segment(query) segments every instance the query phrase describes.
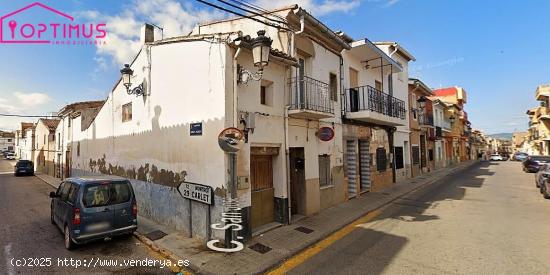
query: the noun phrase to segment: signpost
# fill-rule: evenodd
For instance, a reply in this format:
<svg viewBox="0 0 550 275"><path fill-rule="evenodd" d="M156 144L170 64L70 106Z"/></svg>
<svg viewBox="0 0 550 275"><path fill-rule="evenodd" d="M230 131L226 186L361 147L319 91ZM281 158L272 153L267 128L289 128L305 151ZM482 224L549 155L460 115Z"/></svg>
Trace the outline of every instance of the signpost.
<svg viewBox="0 0 550 275"><path fill-rule="evenodd" d="M329 141L333 139L334 137L334 131L332 128L328 127L320 127L318 131L318 138L322 141Z"/></svg>
<svg viewBox="0 0 550 275"><path fill-rule="evenodd" d="M200 123L191 123L190 126L190 135L193 136L201 136L202 134L202 122L198 122Z"/></svg>
<svg viewBox="0 0 550 275"><path fill-rule="evenodd" d="M205 204L212 205L213 201L213 189L209 186L188 182L183 182L177 189L181 196L188 199L197 201Z"/></svg>

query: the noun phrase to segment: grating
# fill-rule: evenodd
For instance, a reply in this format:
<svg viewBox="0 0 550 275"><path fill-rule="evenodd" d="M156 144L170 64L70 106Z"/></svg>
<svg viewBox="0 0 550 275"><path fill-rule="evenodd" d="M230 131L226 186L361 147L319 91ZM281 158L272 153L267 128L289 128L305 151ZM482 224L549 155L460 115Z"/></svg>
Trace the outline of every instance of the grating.
<svg viewBox="0 0 550 275"><path fill-rule="evenodd" d="M260 243L256 243L256 244L249 246L250 249L255 251L261 254L264 254L272 250L273 249Z"/></svg>
<svg viewBox="0 0 550 275"><path fill-rule="evenodd" d="M310 233L314 232L314 230L301 226L300 227L294 228L294 229L298 231L306 234L310 234Z"/></svg>
<svg viewBox="0 0 550 275"><path fill-rule="evenodd" d="M165 232L158 230L154 231L144 235L149 239L153 241L160 239L167 235Z"/></svg>

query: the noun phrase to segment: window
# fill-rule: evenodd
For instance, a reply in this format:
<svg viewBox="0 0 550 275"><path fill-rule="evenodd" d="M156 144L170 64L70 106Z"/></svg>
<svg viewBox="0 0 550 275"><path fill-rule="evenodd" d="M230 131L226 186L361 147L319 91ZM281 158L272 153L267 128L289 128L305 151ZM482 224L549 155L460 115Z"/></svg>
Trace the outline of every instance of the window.
<svg viewBox="0 0 550 275"><path fill-rule="evenodd" d="M263 105L267 105L266 100L266 87L262 85L260 91L260 103Z"/></svg>
<svg viewBox="0 0 550 275"><path fill-rule="evenodd" d="M260 102L262 105L271 106L273 105L273 82L265 79L262 79L260 89Z"/></svg>
<svg viewBox="0 0 550 275"><path fill-rule="evenodd" d="M83 202L85 207L98 207L102 206L118 204L128 202L131 197L131 191L128 182L110 182L105 183L97 184L87 186L85 190L83 198Z"/></svg>
<svg viewBox="0 0 550 275"><path fill-rule="evenodd" d="M71 183L67 182L64 182L59 194L60 194L60 199L63 201L67 201L69 195L69 191L71 187Z"/></svg>
<svg viewBox="0 0 550 275"><path fill-rule="evenodd" d="M383 87L382 88L382 83L380 81L376 80L375 81L375 89L380 90L378 91L382 91Z"/></svg>
<svg viewBox="0 0 550 275"><path fill-rule="evenodd" d="M111 201L110 199L110 204L118 204L127 202L130 200L131 192L128 183L124 182L119 182L115 183L111 183L110 193Z"/></svg>
<svg viewBox="0 0 550 275"><path fill-rule="evenodd" d="M414 146L413 144L412 149L412 163L416 165L420 163L420 151L419 146Z"/></svg>
<svg viewBox="0 0 550 275"><path fill-rule="evenodd" d="M83 203L85 207L97 207L104 206L108 205L110 193L109 190L110 184L98 184L96 185L90 185L86 187L84 192Z"/></svg>
<svg viewBox="0 0 550 275"><path fill-rule="evenodd" d="M394 147L396 163L395 166L396 169L400 169L404 168L404 160L403 151L404 153L403 147L397 146L395 147Z"/></svg>
<svg viewBox="0 0 550 275"><path fill-rule="evenodd" d="M122 122L132 121L132 104L131 102L123 105L122 106Z"/></svg>
<svg viewBox="0 0 550 275"><path fill-rule="evenodd" d="M77 145L77 155L79 158L80 154L80 142L78 142Z"/></svg>
<svg viewBox="0 0 550 275"><path fill-rule="evenodd" d="M385 148L377 148L376 153L376 159L377 171L385 171L387 166L387 159L386 152Z"/></svg>
<svg viewBox="0 0 550 275"><path fill-rule="evenodd" d="M332 73L330 73L329 80L330 96L332 101L337 101L338 93L338 87L337 78L336 74Z"/></svg>
<svg viewBox="0 0 550 275"><path fill-rule="evenodd" d="M67 201L74 204L77 195L78 187L78 186L72 183L71 182L70 187L68 192Z"/></svg>
<svg viewBox="0 0 550 275"><path fill-rule="evenodd" d="M12 139L7 139L7 142L12 142Z"/></svg>
<svg viewBox="0 0 550 275"><path fill-rule="evenodd" d="M433 161L434 159L434 153L433 149L429 149L428 151L428 155L429 161Z"/></svg>
<svg viewBox="0 0 550 275"><path fill-rule="evenodd" d="M60 133L58 133L57 144L58 142L58 149L61 149L61 141L60 143L61 140Z"/></svg>
<svg viewBox="0 0 550 275"><path fill-rule="evenodd" d="M68 123L68 127L71 127L71 123L72 119L70 117L67 119Z"/></svg>
<svg viewBox="0 0 550 275"><path fill-rule="evenodd" d="M44 133L43 140L43 144L46 144L46 136Z"/></svg>
<svg viewBox="0 0 550 275"><path fill-rule="evenodd" d="M331 185L330 161L330 155L319 155L319 183L321 187Z"/></svg>

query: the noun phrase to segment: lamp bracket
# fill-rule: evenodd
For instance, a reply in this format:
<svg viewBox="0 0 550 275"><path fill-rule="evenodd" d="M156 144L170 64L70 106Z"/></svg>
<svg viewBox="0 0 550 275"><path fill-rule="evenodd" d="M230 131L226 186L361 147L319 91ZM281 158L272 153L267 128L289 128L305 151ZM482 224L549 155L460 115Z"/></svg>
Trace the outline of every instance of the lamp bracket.
<svg viewBox="0 0 550 275"><path fill-rule="evenodd" d="M132 89L129 88L131 87L126 87L127 91L128 94L130 95L135 94L137 96L143 96L144 94L143 87L143 83L140 84Z"/></svg>
<svg viewBox="0 0 550 275"><path fill-rule="evenodd" d="M261 80L263 76L263 69L261 69L255 72L252 72L243 68L242 66L238 65L237 70L238 78L238 83L243 84L247 84L250 79L257 81Z"/></svg>

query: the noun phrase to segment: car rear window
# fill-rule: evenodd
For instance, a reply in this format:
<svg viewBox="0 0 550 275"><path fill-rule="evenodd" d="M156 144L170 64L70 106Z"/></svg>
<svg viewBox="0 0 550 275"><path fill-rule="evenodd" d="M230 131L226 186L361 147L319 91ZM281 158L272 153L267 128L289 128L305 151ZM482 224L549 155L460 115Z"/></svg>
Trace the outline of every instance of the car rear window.
<svg viewBox="0 0 550 275"><path fill-rule="evenodd" d="M98 207L122 203L130 201L131 193L130 188L127 182L110 182L108 183L94 184L86 186L84 193L83 201L84 207Z"/></svg>
<svg viewBox="0 0 550 275"><path fill-rule="evenodd" d="M534 161L549 162L550 162L550 157L542 156L534 156L530 158Z"/></svg>
<svg viewBox="0 0 550 275"><path fill-rule="evenodd" d="M19 161L21 162L17 162L16 166L19 167L30 167L32 166L32 162L28 161Z"/></svg>

